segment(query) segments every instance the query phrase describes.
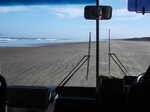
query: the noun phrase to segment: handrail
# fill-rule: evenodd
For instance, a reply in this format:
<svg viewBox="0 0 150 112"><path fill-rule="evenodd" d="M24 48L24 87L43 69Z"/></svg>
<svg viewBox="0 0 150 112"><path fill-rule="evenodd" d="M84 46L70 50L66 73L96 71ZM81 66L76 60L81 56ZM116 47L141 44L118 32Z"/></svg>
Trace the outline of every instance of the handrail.
<svg viewBox="0 0 150 112"><path fill-rule="evenodd" d="M81 59L76 65L68 74L65 78L64 76L64 78L58 85L58 87L63 86L70 80L73 76L82 66L88 59L89 58L88 55L86 55L81 58Z"/></svg>
<svg viewBox="0 0 150 112"><path fill-rule="evenodd" d="M87 72L86 79L88 79L89 67L90 57L91 43L91 33L89 33L89 43L88 50L88 54L83 56L77 63L73 68L63 79L58 85L58 86L51 91L49 100L50 102L54 102L54 101L58 95L58 92L57 94L59 87L64 87L64 84L65 86L74 75L84 64L85 63L87 62Z"/></svg>
<svg viewBox="0 0 150 112"><path fill-rule="evenodd" d="M124 74L126 77L128 75L128 71L119 59L115 53L109 53L108 55L110 56L119 68Z"/></svg>

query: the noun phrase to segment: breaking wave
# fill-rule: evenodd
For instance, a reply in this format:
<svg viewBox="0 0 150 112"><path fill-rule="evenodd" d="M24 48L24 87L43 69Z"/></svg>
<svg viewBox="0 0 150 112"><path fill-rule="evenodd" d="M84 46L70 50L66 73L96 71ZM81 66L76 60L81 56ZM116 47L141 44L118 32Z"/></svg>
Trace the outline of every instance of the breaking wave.
<svg viewBox="0 0 150 112"><path fill-rule="evenodd" d="M56 38L58 39L54 38L27 38L21 37L23 38L19 37L20 38L16 37L0 37L0 46L32 46L36 45L49 44L60 43L67 42L71 42L72 40L64 38Z"/></svg>

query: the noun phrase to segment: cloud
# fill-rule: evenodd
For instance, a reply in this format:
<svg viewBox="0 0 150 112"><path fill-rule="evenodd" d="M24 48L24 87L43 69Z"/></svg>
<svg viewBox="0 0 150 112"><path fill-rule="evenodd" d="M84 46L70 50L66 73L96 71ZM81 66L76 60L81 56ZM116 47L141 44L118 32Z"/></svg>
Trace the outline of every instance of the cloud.
<svg viewBox="0 0 150 112"><path fill-rule="evenodd" d="M13 12L24 11L28 10L28 8L24 6L16 6L12 7L6 6L4 7L0 7L0 13L4 13Z"/></svg>
<svg viewBox="0 0 150 112"><path fill-rule="evenodd" d="M61 18L75 18L83 16L84 8L81 6L63 6L59 7L55 7L51 8L52 12L53 10L56 15L57 16Z"/></svg>
<svg viewBox="0 0 150 112"><path fill-rule="evenodd" d="M138 14L134 12L130 12L126 9L125 8L121 9L117 9L113 11L113 16L115 19L122 20L138 20L143 18L144 17L140 14Z"/></svg>
<svg viewBox="0 0 150 112"><path fill-rule="evenodd" d="M15 6L11 7L11 6L0 7L0 13L6 13L13 12L26 11L34 9L45 9L49 11L51 13L53 13L57 16L61 18L75 18L83 16L84 12L83 14L84 10L84 7L82 6L73 5L69 6L68 5L64 6L42 6L36 5L38 6Z"/></svg>
<svg viewBox="0 0 150 112"><path fill-rule="evenodd" d="M49 6L43 5L45 6L35 5L33 6L0 6L0 13L5 13L14 12L27 11L34 9L49 9Z"/></svg>

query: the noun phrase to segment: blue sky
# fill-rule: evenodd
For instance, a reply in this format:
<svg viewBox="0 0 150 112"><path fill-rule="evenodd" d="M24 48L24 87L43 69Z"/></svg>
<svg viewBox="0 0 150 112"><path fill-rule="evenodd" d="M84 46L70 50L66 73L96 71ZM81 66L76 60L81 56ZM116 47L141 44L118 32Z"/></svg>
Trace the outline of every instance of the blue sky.
<svg viewBox="0 0 150 112"><path fill-rule="evenodd" d="M0 7L0 35L7 36L20 36L37 37L60 38L65 38L82 41L88 40L88 32L92 32L93 36L93 41L95 38L95 21L87 20L84 19L83 15L84 5L53 5L41 6L37 5L35 6L15 6L11 7L7 6ZM133 37L150 36L149 27L149 25L150 15L146 14L146 15L137 14L133 12L128 12L127 9L127 0L101 0L101 4L106 5L111 5L113 8L113 15L111 20L107 21L101 21L101 27L100 25L101 30L100 33L102 39L104 39L108 38L108 29L111 28L112 38L129 38Z"/></svg>

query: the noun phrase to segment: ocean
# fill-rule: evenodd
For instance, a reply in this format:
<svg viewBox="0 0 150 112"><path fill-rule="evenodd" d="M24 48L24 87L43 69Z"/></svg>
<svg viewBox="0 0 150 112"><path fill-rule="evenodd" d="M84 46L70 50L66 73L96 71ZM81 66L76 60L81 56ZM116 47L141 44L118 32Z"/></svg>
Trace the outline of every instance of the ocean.
<svg viewBox="0 0 150 112"><path fill-rule="evenodd" d="M74 40L62 38L61 39L49 38L22 38L18 37L20 38L16 37L0 37L0 47L29 47L40 46L49 44L53 44L64 43L74 42Z"/></svg>

